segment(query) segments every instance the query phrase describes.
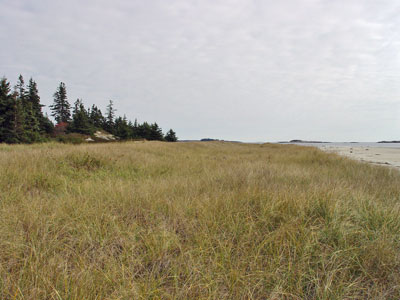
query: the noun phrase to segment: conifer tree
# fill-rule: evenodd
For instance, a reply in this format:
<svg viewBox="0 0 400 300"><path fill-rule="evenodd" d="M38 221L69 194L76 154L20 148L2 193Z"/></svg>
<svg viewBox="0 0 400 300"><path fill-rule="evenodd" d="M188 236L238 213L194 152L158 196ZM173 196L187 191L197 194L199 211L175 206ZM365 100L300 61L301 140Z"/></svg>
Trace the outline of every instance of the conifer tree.
<svg viewBox="0 0 400 300"><path fill-rule="evenodd" d="M113 133L114 129L114 124L115 112L114 105L112 100L109 100L109 104L107 106L105 124L104 129L109 132L112 133Z"/></svg>
<svg viewBox="0 0 400 300"><path fill-rule="evenodd" d="M18 94L17 92L14 92L11 97L11 112L13 115L13 122L14 126L13 131L13 136L15 140L16 143L28 143L31 141L28 139L27 128L28 130L25 120L26 116L22 101L19 99Z"/></svg>
<svg viewBox="0 0 400 300"><path fill-rule="evenodd" d="M163 137L162 129L157 125L159 124L155 123L150 125L150 136L147 138L150 140L164 140L164 135Z"/></svg>
<svg viewBox="0 0 400 300"><path fill-rule="evenodd" d="M89 134L87 135L93 134L94 130L89 120L89 117L88 112L85 108L83 103L82 100L78 99L77 100L74 104L74 106L72 120L68 128L68 131L73 132L75 132L83 134Z"/></svg>
<svg viewBox="0 0 400 300"><path fill-rule="evenodd" d="M67 99L66 87L64 83L62 82L61 82L54 95L54 104L50 106L50 107L52 111L52 115L55 119L57 123L63 122L67 122L71 119L70 105Z"/></svg>
<svg viewBox="0 0 400 300"><path fill-rule="evenodd" d="M29 82L28 90L25 89L24 80L21 74L15 88L18 94L17 101L17 130L20 141L28 143L32 142L36 142L41 140L41 132L40 123L42 120L43 116L41 112L40 98L37 89L36 84L31 78Z"/></svg>
<svg viewBox="0 0 400 300"><path fill-rule="evenodd" d="M34 117L37 119L39 127L39 131L42 132L46 132L46 127L45 123L47 122L43 114L42 109L43 106L40 102L40 96L39 96L36 82L31 78L30 78L26 94L27 102L30 103Z"/></svg>
<svg viewBox="0 0 400 300"><path fill-rule="evenodd" d="M30 107L26 100L26 94L24 80L22 75L19 75L18 81L14 88L14 92L12 95L12 100L14 108L14 122L15 136L18 142L27 143L32 142L30 137L31 131L35 129L30 127L31 124L29 124L31 120L28 121L28 115L30 118L30 112L31 114Z"/></svg>
<svg viewBox="0 0 400 300"><path fill-rule="evenodd" d="M170 129L165 136L165 140L168 142L175 142L179 139L176 137L176 133L171 129Z"/></svg>
<svg viewBox="0 0 400 300"><path fill-rule="evenodd" d="M156 140L177 141L176 134L171 128L164 137L162 130L157 123L150 124L146 122L139 124L135 118L134 124L125 117L127 116L115 118L114 102L110 99L107 109L105 117L97 106L93 105L91 109L86 109L81 99L78 99L75 103L71 121L71 108L68 102L65 84L61 82L54 95L54 103L50 106L52 111L52 115L58 123L64 122L70 124L60 124L64 129L69 125L66 131L92 135L96 129L102 128L123 140L135 138L143 138L149 140ZM14 88L14 92L11 92L10 85L6 78L0 79L0 142L13 143L29 143L42 140L45 134L49 134L53 132L54 126L47 115L43 115L42 108L36 82L31 78L26 88L23 77L21 74Z"/></svg>
<svg viewBox="0 0 400 300"><path fill-rule="evenodd" d="M92 125L93 126L98 129L102 128L105 122L103 115L101 111L97 106L93 104L90 110L89 117L89 119Z"/></svg>
<svg viewBox="0 0 400 300"><path fill-rule="evenodd" d="M149 140L151 139L151 126L146 122L141 123L143 124L138 125L138 137Z"/></svg>
<svg viewBox="0 0 400 300"><path fill-rule="evenodd" d="M26 104L26 93L24 80L22 75L20 73L18 80L18 81L15 87L15 91L17 92L18 96L18 97L21 101L24 107Z"/></svg>
<svg viewBox="0 0 400 300"><path fill-rule="evenodd" d="M54 126L53 122L52 122L47 114L48 113L46 113L43 118L41 124L41 131L42 131L47 134L52 134L54 131Z"/></svg>
<svg viewBox="0 0 400 300"><path fill-rule="evenodd" d="M15 94L11 95L10 84L5 77L0 80L0 142L13 143L17 143L19 141L16 135L16 110Z"/></svg>
<svg viewBox="0 0 400 300"><path fill-rule="evenodd" d="M130 125L131 127L131 132L132 130L131 137L134 138L139 138L141 137L139 133L139 127L136 117L134 123Z"/></svg>
<svg viewBox="0 0 400 300"><path fill-rule="evenodd" d="M32 104L33 103L27 103L23 109L24 109L24 134L25 140L22 141L25 142L29 142L27 143L37 142L41 140L40 125L40 123L33 109Z"/></svg>
<svg viewBox="0 0 400 300"><path fill-rule="evenodd" d="M114 134L123 140L126 140L132 137L132 132L127 120L126 116L125 115L122 119L121 117L116 118L114 128Z"/></svg>
<svg viewBox="0 0 400 300"><path fill-rule="evenodd" d="M27 99L31 104L37 118L43 117L42 108L45 105L40 104L40 97L38 93L38 90L36 82L31 78L30 78L28 86L26 96L27 94Z"/></svg>
<svg viewBox="0 0 400 300"><path fill-rule="evenodd" d="M8 84L5 78L1 81L1 96L0 120L1 126L0 140L9 143L15 143L19 142L24 143L29 143L41 140L39 121L36 116L29 98L29 93L27 93L22 75L20 75L13 93L10 93L9 82Z"/></svg>

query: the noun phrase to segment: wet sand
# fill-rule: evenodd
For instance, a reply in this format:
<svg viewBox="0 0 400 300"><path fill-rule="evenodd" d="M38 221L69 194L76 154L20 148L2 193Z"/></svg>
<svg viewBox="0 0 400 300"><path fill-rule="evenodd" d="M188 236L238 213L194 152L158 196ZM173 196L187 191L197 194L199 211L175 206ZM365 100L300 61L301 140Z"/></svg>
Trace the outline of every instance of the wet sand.
<svg viewBox="0 0 400 300"><path fill-rule="evenodd" d="M337 153L337 154L346 156L350 158L378 165L382 165L387 166L394 167L400 170L400 148L384 148L376 147L338 146L321 146L320 149L329 152Z"/></svg>

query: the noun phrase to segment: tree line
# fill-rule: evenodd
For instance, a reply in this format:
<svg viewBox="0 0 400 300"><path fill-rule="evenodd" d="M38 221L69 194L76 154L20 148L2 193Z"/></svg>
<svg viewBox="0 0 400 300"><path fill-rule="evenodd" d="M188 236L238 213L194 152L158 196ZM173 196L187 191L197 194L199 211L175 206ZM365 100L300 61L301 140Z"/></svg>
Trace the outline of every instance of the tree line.
<svg viewBox="0 0 400 300"><path fill-rule="evenodd" d="M40 98L36 82L31 78L26 86L23 78L20 74L17 84L13 88L5 77L1 78L0 83L0 142L11 143L32 143L45 141L58 134L77 133L87 135L92 135L97 131L102 130L112 134L121 140L138 139L168 141L173 142L177 141L176 133L171 129L164 135L160 126L156 123L138 123L136 119L133 123L124 116L115 116L114 102L110 100L107 106L105 114L94 104L89 108L86 108L82 100L77 98L72 107L68 100L66 86L62 81L53 96L54 102L50 105L51 115L56 122L55 126L48 116L42 112L43 105L40 102Z"/></svg>

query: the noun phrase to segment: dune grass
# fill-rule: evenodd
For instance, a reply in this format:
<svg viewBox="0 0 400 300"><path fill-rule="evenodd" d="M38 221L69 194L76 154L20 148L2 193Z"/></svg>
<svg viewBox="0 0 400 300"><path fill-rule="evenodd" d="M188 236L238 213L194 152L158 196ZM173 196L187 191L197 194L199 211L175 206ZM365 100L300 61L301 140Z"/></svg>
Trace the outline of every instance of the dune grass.
<svg viewBox="0 0 400 300"><path fill-rule="evenodd" d="M400 299L400 173L396 170L364 164L311 148L291 145L257 145L216 142L200 143L129 142L91 145L71 145L55 144L0 146L0 299Z"/></svg>

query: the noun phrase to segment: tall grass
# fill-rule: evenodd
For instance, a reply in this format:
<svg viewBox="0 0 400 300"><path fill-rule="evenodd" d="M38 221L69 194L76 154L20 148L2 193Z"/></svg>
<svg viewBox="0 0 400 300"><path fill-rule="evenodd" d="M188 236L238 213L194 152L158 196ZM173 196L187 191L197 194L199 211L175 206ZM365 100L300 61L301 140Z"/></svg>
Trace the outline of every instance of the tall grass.
<svg viewBox="0 0 400 300"><path fill-rule="evenodd" d="M360 163L310 148L287 145L257 145L226 143L183 143L132 142L94 145L71 145L55 144L0 146L0 299L400 299L400 175L398 171Z"/></svg>

